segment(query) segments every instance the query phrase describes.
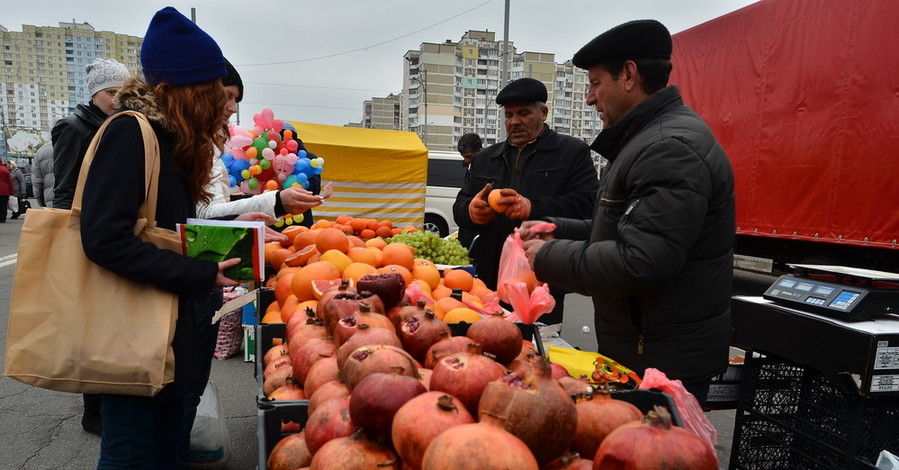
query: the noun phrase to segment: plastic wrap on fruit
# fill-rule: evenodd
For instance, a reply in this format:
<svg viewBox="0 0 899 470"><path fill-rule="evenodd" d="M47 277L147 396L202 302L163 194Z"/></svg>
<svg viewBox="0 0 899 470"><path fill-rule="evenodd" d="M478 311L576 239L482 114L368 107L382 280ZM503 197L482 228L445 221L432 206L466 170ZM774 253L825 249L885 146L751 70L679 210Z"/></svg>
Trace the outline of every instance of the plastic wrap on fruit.
<svg viewBox="0 0 899 470"><path fill-rule="evenodd" d="M505 318L510 321L520 320L524 324L533 324L543 314L552 311L555 306L555 301L549 291L549 287L545 284L539 284L529 295L527 284L523 282L506 282L505 286L509 301L513 309L513 313Z"/></svg>

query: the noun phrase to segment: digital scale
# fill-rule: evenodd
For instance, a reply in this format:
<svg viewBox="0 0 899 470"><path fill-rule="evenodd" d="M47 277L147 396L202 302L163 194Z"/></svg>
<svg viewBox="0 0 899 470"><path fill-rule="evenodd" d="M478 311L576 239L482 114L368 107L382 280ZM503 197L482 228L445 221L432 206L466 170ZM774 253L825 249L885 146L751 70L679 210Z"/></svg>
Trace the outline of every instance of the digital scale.
<svg viewBox="0 0 899 470"><path fill-rule="evenodd" d="M780 276L763 294L763 298L797 309L827 316L845 321L865 321L876 315L899 313L899 274L842 266L790 264L794 272Z"/></svg>

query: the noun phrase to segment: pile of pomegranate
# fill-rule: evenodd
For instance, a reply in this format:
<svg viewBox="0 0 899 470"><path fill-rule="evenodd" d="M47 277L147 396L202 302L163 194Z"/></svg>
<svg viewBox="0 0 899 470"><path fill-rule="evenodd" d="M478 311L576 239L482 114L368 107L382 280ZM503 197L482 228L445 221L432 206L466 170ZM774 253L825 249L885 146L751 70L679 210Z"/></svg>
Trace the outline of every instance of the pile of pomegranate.
<svg viewBox="0 0 899 470"><path fill-rule="evenodd" d="M398 470L479 469L689 469L693 470L718 469L714 451L698 436L682 428L672 427L664 408L644 413L626 401L613 399L608 389L597 387L592 394L579 393L589 388L585 381L561 374L524 339L518 326L498 314L472 324L464 336L451 336L450 328L422 303L411 305L405 300L385 311L384 302L369 292L336 287L323 295L316 309L291 316L283 343L272 346L263 356L263 392L271 401L308 399L308 420L302 428L293 423L282 423L282 433L290 433L275 445L267 460L268 470L393 468Z"/></svg>

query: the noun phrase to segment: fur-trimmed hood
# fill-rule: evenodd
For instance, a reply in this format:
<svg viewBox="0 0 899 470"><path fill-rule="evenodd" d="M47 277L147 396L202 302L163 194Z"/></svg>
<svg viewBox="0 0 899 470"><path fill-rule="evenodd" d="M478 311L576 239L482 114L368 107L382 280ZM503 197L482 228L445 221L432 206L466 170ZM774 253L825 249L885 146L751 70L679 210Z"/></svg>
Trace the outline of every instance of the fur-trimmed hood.
<svg viewBox="0 0 899 470"><path fill-rule="evenodd" d="M165 128L169 128L166 118L158 108L155 95L143 81L133 79L126 82L120 89L114 99L115 104L121 109L130 109L144 114L148 120L161 124Z"/></svg>

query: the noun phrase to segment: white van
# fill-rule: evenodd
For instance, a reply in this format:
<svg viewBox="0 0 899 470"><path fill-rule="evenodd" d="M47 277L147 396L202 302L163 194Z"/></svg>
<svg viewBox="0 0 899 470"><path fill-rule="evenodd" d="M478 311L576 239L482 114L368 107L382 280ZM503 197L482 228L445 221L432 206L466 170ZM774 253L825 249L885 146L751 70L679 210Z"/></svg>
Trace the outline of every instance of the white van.
<svg viewBox="0 0 899 470"><path fill-rule="evenodd" d="M456 232L458 228L453 217L452 208L457 194L463 183L466 169L463 165L463 158L457 152L437 151L429 151L425 209L424 228L443 237Z"/></svg>

